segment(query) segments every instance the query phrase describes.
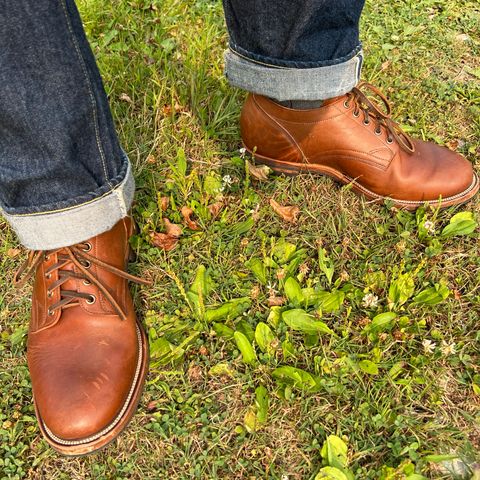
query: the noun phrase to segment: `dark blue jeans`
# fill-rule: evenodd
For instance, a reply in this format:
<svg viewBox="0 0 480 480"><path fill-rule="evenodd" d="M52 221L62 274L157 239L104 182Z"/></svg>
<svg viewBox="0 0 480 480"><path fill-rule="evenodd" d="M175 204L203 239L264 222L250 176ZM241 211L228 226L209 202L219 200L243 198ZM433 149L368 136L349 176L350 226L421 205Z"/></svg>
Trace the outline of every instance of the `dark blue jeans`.
<svg viewBox="0 0 480 480"><path fill-rule="evenodd" d="M0 209L27 248L45 250L78 243L107 230L128 213L134 195L134 182L130 165L119 144L101 78L83 30L80 18L73 0L0 0ZM358 22L364 0L224 0L224 7L231 40L230 49L226 54L226 74L233 85L280 99L322 99L349 91L358 80L361 62L361 48L358 36Z"/></svg>

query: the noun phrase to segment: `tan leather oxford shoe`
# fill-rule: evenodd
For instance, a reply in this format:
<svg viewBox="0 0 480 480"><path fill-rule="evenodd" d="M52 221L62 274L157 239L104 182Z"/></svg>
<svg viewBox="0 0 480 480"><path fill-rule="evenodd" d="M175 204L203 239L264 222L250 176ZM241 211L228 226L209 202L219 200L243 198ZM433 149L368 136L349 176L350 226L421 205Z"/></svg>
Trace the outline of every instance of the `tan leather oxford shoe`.
<svg viewBox="0 0 480 480"><path fill-rule="evenodd" d="M275 171L289 174L307 172L328 175L343 184L351 184L353 190L364 195L370 200L380 203L389 198L398 207L412 210L426 204L436 207L445 207L465 203L479 191L479 180L470 162L460 155L435 144L412 139L390 118L390 105L386 98L372 85L362 82L347 95L328 100L319 108L308 110L297 110L284 107L265 97L254 94L249 95L241 113L241 129L244 145L259 163L268 165ZM374 98L380 99L386 110L382 111Z"/></svg>
<svg viewBox="0 0 480 480"><path fill-rule="evenodd" d="M142 391L148 364L148 342L142 327L135 314L127 280L148 283L125 272L129 254L128 240L133 230L133 221L126 217L115 225L112 230L76 245L51 251L30 253L27 263L20 271L24 281L31 275L35 274L31 319L28 337L27 354L36 412L40 428L46 439L57 451L67 455L82 455L98 450L115 438L125 427L135 410Z"/></svg>

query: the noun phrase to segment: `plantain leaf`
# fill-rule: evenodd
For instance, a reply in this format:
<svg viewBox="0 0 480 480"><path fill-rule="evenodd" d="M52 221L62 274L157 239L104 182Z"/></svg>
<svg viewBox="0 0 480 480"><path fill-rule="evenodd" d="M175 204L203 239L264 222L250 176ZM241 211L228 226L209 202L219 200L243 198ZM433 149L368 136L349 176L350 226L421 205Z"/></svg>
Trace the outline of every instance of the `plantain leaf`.
<svg viewBox="0 0 480 480"><path fill-rule="evenodd" d="M282 313L282 319L290 328L310 334L320 333L331 334L335 334L324 322L316 320L312 315L308 314L305 310L299 309L292 309L294 310L289 310Z"/></svg>
<svg viewBox="0 0 480 480"><path fill-rule="evenodd" d="M272 356L275 352L275 345L276 339L269 326L263 322L259 322L256 327L255 334L255 339L257 344L263 352L264 352Z"/></svg>
<svg viewBox="0 0 480 480"><path fill-rule="evenodd" d="M243 333L237 331L234 334L234 339L242 355L244 363L248 364L252 364L256 363L257 359L254 348L247 338Z"/></svg>
<svg viewBox="0 0 480 480"><path fill-rule="evenodd" d="M284 287L284 291L286 296L290 303L291 303L295 306L299 306L304 302L304 297L301 286L294 277L289 277L285 282Z"/></svg>

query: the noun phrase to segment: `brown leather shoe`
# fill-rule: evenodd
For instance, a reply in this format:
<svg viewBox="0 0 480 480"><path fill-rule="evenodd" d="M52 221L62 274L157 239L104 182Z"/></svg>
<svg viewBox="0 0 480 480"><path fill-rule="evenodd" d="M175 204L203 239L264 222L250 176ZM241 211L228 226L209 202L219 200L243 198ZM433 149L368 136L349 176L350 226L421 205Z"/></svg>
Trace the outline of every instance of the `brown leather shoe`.
<svg viewBox="0 0 480 480"><path fill-rule="evenodd" d="M136 318L127 280L148 283L124 272L129 254L128 240L133 230L133 221L125 217L109 231L80 244L51 251L32 252L17 276L24 274L23 284L31 274L36 274L32 303L32 311L27 350L36 413L41 430L49 444L62 453L68 455L80 455L92 452L106 445L123 430L134 413L142 391L148 363L148 342L140 322Z"/></svg>
<svg viewBox="0 0 480 480"><path fill-rule="evenodd" d="M389 198L398 207L412 210L427 203L434 207L446 207L463 203L472 198L479 190L479 180L470 162L458 154L434 144L412 139L390 118L390 103L376 88L363 81L347 95L328 100L319 108L308 110L296 110L284 107L265 97L254 94L249 95L241 113L241 128L244 145L259 163L268 165L275 171L289 174L307 172L327 175L344 184L351 184L354 191L361 193L374 202L382 202ZM384 104L386 111L382 111L376 101L364 92L372 94Z"/></svg>

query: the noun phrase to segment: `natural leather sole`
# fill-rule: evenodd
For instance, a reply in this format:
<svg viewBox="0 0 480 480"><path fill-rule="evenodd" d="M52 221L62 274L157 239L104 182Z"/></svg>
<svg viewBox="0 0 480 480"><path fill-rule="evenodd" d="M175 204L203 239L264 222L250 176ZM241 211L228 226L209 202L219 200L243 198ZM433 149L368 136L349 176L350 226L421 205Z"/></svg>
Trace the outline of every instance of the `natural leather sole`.
<svg viewBox="0 0 480 480"><path fill-rule="evenodd" d="M134 379L128 396L116 418L100 432L85 439L71 440L66 440L56 437L45 424L42 419L34 399L36 414L40 429L47 442L57 451L62 454L68 456L81 456L95 452L105 447L116 438L127 426L132 417L135 412L140 399L148 370L149 356L148 340L140 321L137 320L136 326L139 349L139 357L137 361L137 366Z"/></svg>
<svg viewBox="0 0 480 480"><path fill-rule="evenodd" d="M246 150L254 157L257 163L269 166L274 172L289 175L295 175L303 173L307 173L328 176L340 183L344 185L351 185L353 191L364 196L373 203L382 203L387 200L392 202L396 207L408 210L415 210L421 206L428 205L434 208L445 208L466 203L478 193L480 186L480 180L475 172L471 184L466 190L453 196L431 200L413 201L396 199L386 196L379 195L369 190L354 179L332 168L316 164L301 164L290 162L275 160L258 154L251 151L245 146Z"/></svg>

